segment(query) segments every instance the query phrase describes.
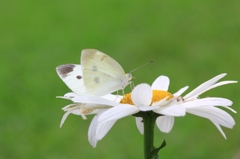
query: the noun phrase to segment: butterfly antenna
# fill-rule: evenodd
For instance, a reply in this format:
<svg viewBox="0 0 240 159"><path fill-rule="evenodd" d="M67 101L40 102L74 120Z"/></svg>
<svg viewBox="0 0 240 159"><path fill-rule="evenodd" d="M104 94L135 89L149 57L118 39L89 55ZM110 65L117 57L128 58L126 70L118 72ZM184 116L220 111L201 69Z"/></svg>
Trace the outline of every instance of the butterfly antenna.
<svg viewBox="0 0 240 159"><path fill-rule="evenodd" d="M130 74L135 71L139 69L139 68L143 68L142 67L151 63L155 61L153 60L150 61L142 65L135 69L130 72Z"/></svg>

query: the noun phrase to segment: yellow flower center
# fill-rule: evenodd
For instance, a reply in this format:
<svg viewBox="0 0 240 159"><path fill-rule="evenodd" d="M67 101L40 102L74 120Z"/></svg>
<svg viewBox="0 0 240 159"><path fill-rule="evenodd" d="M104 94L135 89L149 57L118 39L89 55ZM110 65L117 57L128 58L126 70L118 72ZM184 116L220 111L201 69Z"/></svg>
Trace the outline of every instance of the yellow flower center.
<svg viewBox="0 0 240 159"><path fill-rule="evenodd" d="M164 99L167 100L169 100L174 97L172 94L166 91L160 90L152 90L152 100L150 105L152 105L152 103L157 102ZM125 104L129 104L134 105L134 103L132 101L131 97L131 93L127 94L122 98L122 100L120 102L120 103Z"/></svg>
<svg viewBox="0 0 240 159"><path fill-rule="evenodd" d="M120 102L120 103L125 104L129 104L134 105L134 103L132 101L131 97L131 93L129 93L124 96L123 97Z"/></svg>

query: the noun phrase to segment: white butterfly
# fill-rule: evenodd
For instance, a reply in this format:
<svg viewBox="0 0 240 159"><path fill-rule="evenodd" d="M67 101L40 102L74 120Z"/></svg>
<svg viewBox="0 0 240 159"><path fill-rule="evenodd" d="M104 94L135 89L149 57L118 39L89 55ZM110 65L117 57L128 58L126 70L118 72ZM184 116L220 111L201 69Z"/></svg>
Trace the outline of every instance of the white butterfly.
<svg viewBox="0 0 240 159"><path fill-rule="evenodd" d="M129 84L132 77L131 73L126 74L120 64L113 59L107 55L97 50L93 49L84 49L81 54L81 65L73 64L60 65L56 69L59 76L68 87L75 93L79 95L99 95L99 96L108 94L124 88Z"/></svg>

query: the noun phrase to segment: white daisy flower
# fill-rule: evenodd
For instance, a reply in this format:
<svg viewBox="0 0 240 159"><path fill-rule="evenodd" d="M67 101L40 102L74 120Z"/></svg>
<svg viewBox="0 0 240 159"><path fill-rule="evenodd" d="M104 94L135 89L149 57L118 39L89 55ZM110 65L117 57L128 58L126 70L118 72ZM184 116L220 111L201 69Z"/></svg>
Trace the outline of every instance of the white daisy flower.
<svg viewBox="0 0 240 159"><path fill-rule="evenodd" d="M97 142L103 138L108 132L118 119L131 115L135 115L140 112L153 112L160 115L156 120L156 123L160 131L167 133L170 132L174 124L174 116L184 116L186 112L206 118L213 122L213 123L219 130L226 139L226 137L220 126L221 125L231 129L235 123L233 118L226 112L216 107L217 106L222 106L234 112L236 111L228 107L233 104L230 100L223 98L211 97L199 99L199 95L213 88L223 85L238 82L236 81L225 81L217 83L216 82L227 74L221 74L204 83L183 97L180 95L187 90L188 86L182 88L174 94L167 92L170 82L169 78L165 76L161 76L156 79L151 86L147 84L141 84L135 87L131 93L127 94L123 97L118 95L108 95L100 97L98 96L79 96L73 93L66 93L62 98L70 100L74 102L74 104L70 104L62 109L66 112L64 115L61 122L61 127L69 114L81 115L85 119L86 119L85 115L96 114L91 123L88 132L88 137L90 144L94 147L96 147ZM137 127L142 135L144 129L141 117L136 117L136 121Z"/></svg>

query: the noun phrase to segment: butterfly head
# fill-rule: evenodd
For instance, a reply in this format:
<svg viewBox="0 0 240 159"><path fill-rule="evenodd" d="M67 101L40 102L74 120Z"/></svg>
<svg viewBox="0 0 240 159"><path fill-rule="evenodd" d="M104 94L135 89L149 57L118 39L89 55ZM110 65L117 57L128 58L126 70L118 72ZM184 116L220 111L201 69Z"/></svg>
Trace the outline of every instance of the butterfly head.
<svg viewBox="0 0 240 159"><path fill-rule="evenodd" d="M126 77L128 80L129 82L132 78L132 74L131 73L127 73L126 76Z"/></svg>

